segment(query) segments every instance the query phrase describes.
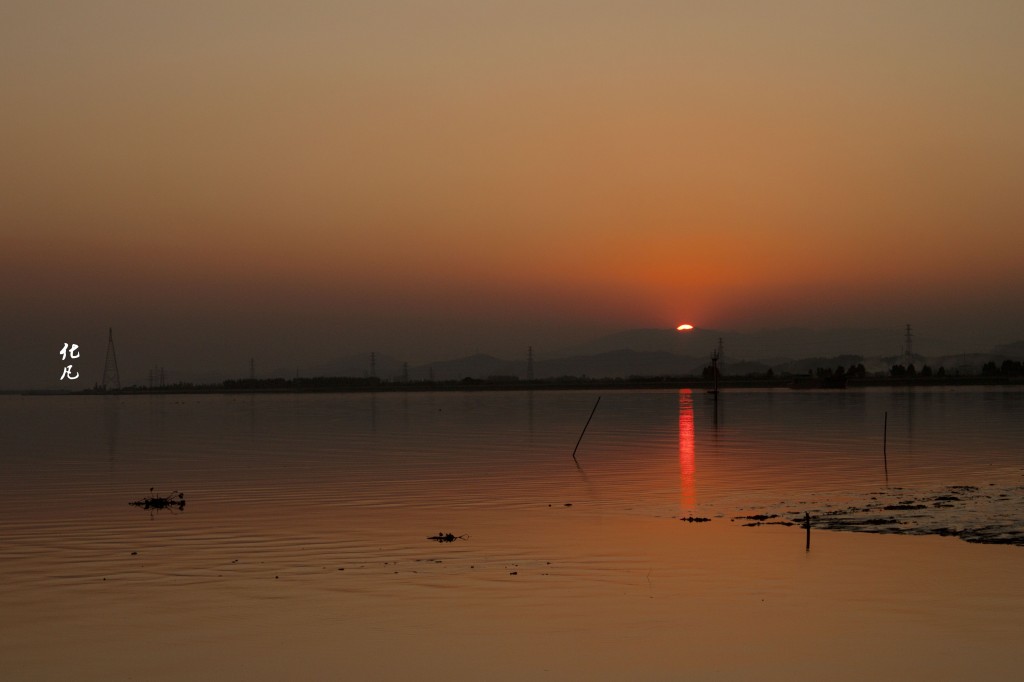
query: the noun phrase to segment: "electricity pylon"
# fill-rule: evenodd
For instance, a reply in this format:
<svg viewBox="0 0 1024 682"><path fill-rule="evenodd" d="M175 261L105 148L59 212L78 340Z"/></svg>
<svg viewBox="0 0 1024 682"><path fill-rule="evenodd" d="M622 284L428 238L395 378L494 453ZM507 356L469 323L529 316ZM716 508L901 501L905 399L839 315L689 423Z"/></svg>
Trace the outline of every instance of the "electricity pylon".
<svg viewBox="0 0 1024 682"><path fill-rule="evenodd" d="M101 385L104 390L119 390L121 388L114 344L112 334L112 328L108 328L109 334L102 381Z"/></svg>

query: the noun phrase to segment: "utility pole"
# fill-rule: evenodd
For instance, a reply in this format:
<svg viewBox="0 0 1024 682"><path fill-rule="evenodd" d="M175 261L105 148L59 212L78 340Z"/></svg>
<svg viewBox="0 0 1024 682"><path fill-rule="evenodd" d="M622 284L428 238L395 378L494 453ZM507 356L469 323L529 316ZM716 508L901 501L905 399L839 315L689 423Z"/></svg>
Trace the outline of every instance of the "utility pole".
<svg viewBox="0 0 1024 682"><path fill-rule="evenodd" d="M720 357L720 351L717 349L712 352L711 358L712 364L712 372L714 383L713 393L716 403L717 403L719 392L719 369L718 365Z"/></svg>
<svg viewBox="0 0 1024 682"><path fill-rule="evenodd" d="M913 335L910 324L908 323L905 328L905 355L906 365L908 366L913 363L913 348L912 343L913 339Z"/></svg>

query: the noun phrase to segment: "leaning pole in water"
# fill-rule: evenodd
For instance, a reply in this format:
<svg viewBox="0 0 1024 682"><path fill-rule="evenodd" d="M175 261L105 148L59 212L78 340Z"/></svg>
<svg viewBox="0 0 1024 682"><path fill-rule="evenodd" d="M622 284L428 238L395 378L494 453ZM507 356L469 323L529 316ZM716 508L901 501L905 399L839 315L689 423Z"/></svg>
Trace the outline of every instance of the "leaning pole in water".
<svg viewBox="0 0 1024 682"><path fill-rule="evenodd" d="M578 466L578 461L576 457L576 453L589 424L592 419L600 401L601 397L599 395L583 429L575 447L572 454L572 457Z"/></svg>

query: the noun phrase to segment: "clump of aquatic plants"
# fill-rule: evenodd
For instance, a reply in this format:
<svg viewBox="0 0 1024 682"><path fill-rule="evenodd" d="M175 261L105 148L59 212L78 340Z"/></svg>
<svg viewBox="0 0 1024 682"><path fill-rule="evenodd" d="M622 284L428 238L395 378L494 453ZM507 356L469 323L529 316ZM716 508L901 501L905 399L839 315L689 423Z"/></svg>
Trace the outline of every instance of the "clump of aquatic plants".
<svg viewBox="0 0 1024 682"><path fill-rule="evenodd" d="M815 529L913 535L931 535L950 536L974 543L1014 545L1024 547L1024 486L991 483L987 486L953 485L938 489L914 490L895 487L851 499L852 504L837 506L811 501L805 503L813 515ZM805 525L808 513L805 509L790 511L784 514L767 513L736 517L748 521L744 526L770 525Z"/></svg>
<svg viewBox="0 0 1024 682"><path fill-rule="evenodd" d="M795 521L771 520L780 518L778 514L755 514L749 515L733 517L733 520L745 520L749 522L741 525L746 526L777 525L788 526L792 526L797 524L800 520Z"/></svg>
<svg viewBox="0 0 1024 682"><path fill-rule="evenodd" d="M165 496L154 493L154 488L150 487L150 496L128 503L132 506L136 506L149 510L174 509L183 510L186 504L183 492L175 491Z"/></svg>
<svg viewBox="0 0 1024 682"><path fill-rule="evenodd" d="M449 532L447 533L439 531L436 535L427 537L426 539L442 543L449 543L459 539L465 539L469 536L463 535L459 535L457 536Z"/></svg>

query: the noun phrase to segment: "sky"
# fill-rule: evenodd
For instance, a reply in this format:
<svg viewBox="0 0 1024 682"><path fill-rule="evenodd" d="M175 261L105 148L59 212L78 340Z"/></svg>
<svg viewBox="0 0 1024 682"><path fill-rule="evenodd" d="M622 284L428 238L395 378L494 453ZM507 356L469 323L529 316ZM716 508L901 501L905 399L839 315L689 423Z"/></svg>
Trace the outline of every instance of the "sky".
<svg viewBox="0 0 1024 682"><path fill-rule="evenodd" d="M83 383L99 382L109 327L113 328L123 383L144 382L149 367L247 376L250 357L262 368L300 367L371 350L415 363L479 352L517 358L530 344L540 353L628 328L671 328L682 322L715 329L891 327L979 350L1024 338L1024 199L1024 4L1016 2L607 2L515 1L372 2L220 0L153 2L8 0L0 6L0 67L4 120L0 133L0 388L60 386L62 343L79 343Z"/></svg>

